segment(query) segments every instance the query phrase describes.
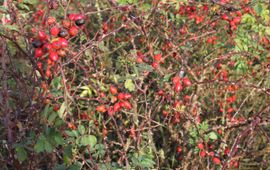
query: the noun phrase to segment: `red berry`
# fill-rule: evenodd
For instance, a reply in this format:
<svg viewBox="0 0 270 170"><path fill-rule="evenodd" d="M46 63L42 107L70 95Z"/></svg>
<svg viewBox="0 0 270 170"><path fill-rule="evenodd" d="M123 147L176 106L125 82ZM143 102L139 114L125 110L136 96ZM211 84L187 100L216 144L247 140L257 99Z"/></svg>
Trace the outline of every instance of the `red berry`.
<svg viewBox="0 0 270 170"><path fill-rule="evenodd" d="M56 111L58 111L60 108L60 106L56 104L56 105L53 106L53 110Z"/></svg>
<svg viewBox="0 0 270 170"><path fill-rule="evenodd" d="M239 164L238 161L235 161L233 164L234 167L237 168L238 168Z"/></svg>
<svg viewBox="0 0 270 170"><path fill-rule="evenodd" d="M51 77L51 73L50 69L47 69L46 72L46 77L49 77L47 78Z"/></svg>
<svg viewBox="0 0 270 170"><path fill-rule="evenodd" d="M36 48L35 51L35 57L38 58L43 56L43 52L41 48Z"/></svg>
<svg viewBox="0 0 270 170"><path fill-rule="evenodd" d="M84 15L80 14L77 14L74 18L74 20L79 20L84 19Z"/></svg>
<svg viewBox="0 0 270 170"><path fill-rule="evenodd" d="M57 61L59 57L58 56L57 52L52 51L51 53L50 51L49 58L49 59L53 61Z"/></svg>
<svg viewBox="0 0 270 170"><path fill-rule="evenodd" d="M100 105L96 107L96 110L102 113L105 113L106 112L106 108L105 105Z"/></svg>
<svg viewBox="0 0 270 170"><path fill-rule="evenodd" d="M58 36L58 35L60 31L60 30L56 25L54 28L53 26L50 30L50 34L54 36Z"/></svg>
<svg viewBox="0 0 270 170"><path fill-rule="evenodd" d="M142 52L138 51L137 53L137 57L139 57L143 58L144 56Z"/></svg>
<svg viewBox="0 0 270 170"><path fill-rule="evenodd" d="M158 54L154 55L154 59L157 63L158 62L161 60L162 56L162 54Z"/></svg>
<svg viewBox="0 0 270 170"><path fill-rule="evenodd" d="M114 95L118 93L117 88L112 85L110 87L110 92Z"/></svg>
<svg viewBox="0 0 270 170"><path fill-rule="evenodd" d="M224 20L229 20L229 17L225 14L224 14L220 17Z"/></svg>
<svg viewBox="0 0 270 170"><path fill-rule="evenodd" d="M182 104L182 102L180 101L175 101L173 105L174 108L180 107Z"/></svg>
<svg viewBox="0 0 270 170"><path fill-rule="evenodd" d="M43 40L47 39L47 36L45 32L44 31L40 31L39 30L38 35L41 40Z"/></svg>
<svg viewBox="0 0 270 170"><path fill-rule="evenodd" d="M48 25L51 25L55 23L56 21L57 20L53 17L48 17L47 21Z"/></svg>
<svg viewBox="0 0 270 170"><path fill-rule="evenodd" d="M204 147L203 143L198 143L197 145L199 149L203 150L204 148Z"/></svg>
<svg viewBox="0 0 270 170"><path fill-rule="evenodd" d="M127 93L124 94L124 99L128 100L129 99L133 96L132 95Z"/></svg>
<svg viewBox="0 0 270 170"><path fill-rule="evenodd" d="M61 38L61 36L58 40L62 48L64 48L68 46L68 42L65 38Z"/></svg>
<svg viewBox="0 0 270 170"><path fill-rule="evenodd" d="M184 77L183 79L183 83L186 87L187 86L193 85L192 84L188 77Z"/></svg>
<svg viewBox="0 0 270 170"><path fill-rule="evenodd" d="M205 157L206 156L206 152L203 150L202 151L201 150L199 154L201 157Z"/></svg>
<svg viewBox="0 0 270 170"><path fill-rule="evenodd" d="M68 14L68 18L73 21L74 21L77 15L78 14L71 13L73 14Z"/></svg>
<svg viewBox="0 0 270 170"><path fill-rule="evenodd" d="M209 155L209 156L213 157L214 156L214 152L212 151L208 153Z"/></svg>
<svg viewBox="0 0 270 170"><path fill-rule="evenodd" d="M119 103L121 107L125 107L124 103L125 102L121 101Z"/></svg>
<svg viewBox="0 0 270 170"><path fill-rule="evenodd" d="M219 110L222 114L223 111L223 108L221 106Z"/></svg>
<svg viewBox="0 0 270 170"><path fill-rule="evenodd" d="M122 101L125 108L129 110L132 109L132 104L131 106L130 102L126 101Z"/></svg>
<svg viewBox="0 0 270 170"><path fill-rule="evenodd" d="M236 11L237 16L242 17L242 15L241 11Z"/></svg>
<svg viewBox="0 0 270 170"><path fill-rule="evenodd" d="M42 63L40 62L38 62L37 65L39 69L42 69Z"/></svg>
<svg viewBox="0 0 270 170"><path fill-rule="evenodd" d="M229 108L227 112L230 113L232 113L234 110L234 108Z"/></svg>
<svg viewBox="0 0 270 170"><path fill-rule="evenodd" d="M177 148L177 153L178 153L182 152L182 148L183 147L179 146Z"/></svg>
<svg viewBox="0 0 270 170"><path fill-rule="evenodd" d="M180 82L181 78L179 76L175 76L174 78L173 76L172 82L173 80L173 84L181 83Z"/></svg>
<svg viewBox="0 0 270 170"><path fill-rule="evenodd" d="M63 27L68 28L71 26L71 21L69 20L63 20L62 23Z"/></svg>
<svg viewBox="0 0 270 170"><path fill-rule="evenodd" d="M42 47L45 52L49 52L52 48L51 44L47 43L42 46L44 47Z"/></svg>
<svg viewBox="0 0 270 170"><path fill-rule="evenodd" d="M226 100L228 103L232 103L236 101L236 96L234 95L232 96L227 98Z"/></svg>
<svg viewBox="0 0 270 170"><path fill-rule="evenodd" d="M109 107L108 112L109 117L110 116L114 116L115 112L113 108L114 107Z"/></svg>
<svg viewBox="0 0 270 170"><path fill-rule="evenodd" d="M103 23L103 32L105 35L108 31L108 24L107 23Z"/></svg>
<svg viewBox="0 0 270 170"><path fill-rule="evenodd" d="M60 49L61 47L61 43L57 40L55 42L54 40L51 44L51 47L56 50Z"/></svg>
<svg viewBox="0 0 270 170"><path fill-rule="evenodd" d="M121 106L119 102L117 103L115 103L113 107L113 110L114 112L118 112L121 108Z"/></svg>
<svg viewBox="0 0 270 170"><path fill-rule="evenodd" d="M191 98L190 96L186 95L184 97L184 101L187 102L189 102Z"/></svg>
<svg viewBox="0 0 270 170"><path fill-rule="evenodd" d="M217 132L219 135L222 135L223 131L222 129L218 129Z"/></svg>
<svg viewBox="0 0 270 170"><path fill-rule="evenodd" d="M152 66L155 70L158 66L158 63L157 62L153 62L152 65Z"/></svg>
<svg viewBox="0 0 270 170"><path fill-rule="evenodd" d="M125 98L125 94L123 93L119 93L117 97L119 101L120 100L123 100Z"/></svg>
<svg viewBox="0 0 270 170"><path fill-rule="evenodd" d="M224 151L224 155L228 155L230 152L230 148L226 147Z"/></svg>
<svg viewBox="0 0 270 170"><path fill-rule="evenodd" d="M241 17L235 17L233 20L233 22L237 24L241 22Z"/></svg>
<svg viewBox="0 0 270 170"><path fill-rule="evenodd" d="M182 83L176 83L174 88L176 92L180 92L183 88L184 87L180 84Z"/></svg>
<svg viewBox="0 0 270 170"><path fill-rule="evenodd" d="M164 95L164 91L163 90L159 90L158 93L159 96L163 96Z"/></svg>
<svg viewBox="0 0 270 170"><path fill-rule="evenodd" d="M58 55L61 57L65 57L66 55L66 51L62 49L58 50Z"/></svg>
<svg viewBox="0 0 270 170"><path fill-rule="evenodd" d="M72 26L69 30L69 34L72 36L76 36L77 35L79 31L77 27L76 26Z"/></svg>
<svg viewBox="0 0 270 170"><path fill-rule="evenodd" d="M214 164L218 165L222 163L221 162L219 158L215 157L213 157L213 160Z"/></svg>
<svg viewBox="0 0 270 170"><path fill-rule="evenodd" d="M137 57L136 61L139 63L143 63L143 58L139 57Z"/></svg>
<svg viewBox="0 0 270 170"><path fill-rule="evenodd" d="M168 116L169 112L165 110L162 111L163 116L166 116L164 117Z"/></svg>
<svg viewBox="0 0 270 170"><path fill-rule="evenodd" d="M54 65L54 61L53 61L50 59L48 59L47 62L48 65L50 66Z"/></svg>

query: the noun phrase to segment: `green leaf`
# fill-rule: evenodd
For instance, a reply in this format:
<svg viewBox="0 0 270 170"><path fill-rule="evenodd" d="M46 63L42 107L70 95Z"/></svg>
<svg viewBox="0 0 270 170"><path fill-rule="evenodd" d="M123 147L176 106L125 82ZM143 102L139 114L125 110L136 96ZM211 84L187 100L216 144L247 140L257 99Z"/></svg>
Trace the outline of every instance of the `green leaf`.
<svg viewBox="0 0 270 170"><path fill-rule="evenodd" d="M67 145L64 149L64 153L68 158L72 158L72 154L73 156L72 151L72 145Z"/></svg>
<svg viewBox="0 0 270 170"><path fill-rule="evenodd" d="M15 148L17 159L21 162L22 162L27 159L27 153L25 149L25 148L19 146Z"/></svg>
<svg viewBox="0 0 270 170"><path fill-rule="evenodd" d="M21 3L19 3L18 6L19 9L24 10L30 11L30 7L29 9L28 5Z"/></svg>
<svg viewBox="0 0 270 170"><path fill-rule="evenodd" d="M261 14L262 10L263 9L262 4L258 3L260 4L256 4L254 8L254 9L257 14Z"/></svg>
<svg viewBox="0 0 270 170"><path fill-rule="evenodd" d="M65 132L68 136L73 137L78 137L79 135L77 131L75 130L71 130L73 131L66 130Z"/></svg>
<svg viewBox="0 0 270 170"><path fill-rule="evenodd" d="M61 164L62 165L58 164L54 167L54 170L66 170L67 169L66 166Z"/></svg>
<svg viewBox="0 0 270 170"><path fill-rule="evenodd" d="M83 165L79 162L77 162L75 163L68 168L68 170L81 170Z"/></svg>
<svg viewBox="0 0 270 170"><path fill-rule="evenodd" d="M85 133L85 127L83 125L79 125L78 128L79 133L82 135Z"/></svg>
<svg viewBox="0 0 270 170"><path fill-rule="evenodd" d="M45 150L44 147L44 140L46 140L44 135L43 134L41 135L40 136L37 141L34 147L34 150L38 153L43 152Z"/></svg>
<svg viewBox="0 0 270 170"><path fill-rule="evenodd" d="M169 73L171 74L167 74L163 77L162 81L164 82L168 82L174 73Z"/></svg>
<svg viewBox="0 0 270 170"><path fill-rule="evenodd" d="M57 114L53 113L51 113L48 119L49 124L50 124L54 121L57 116Z"/></svg>
<svg viewBox="0 0 270 170"><path fill-rule="evenodd" d="M145 3L141 5L143 6L139 7L144 11L150 10L152 5L147 3Z"/></svg>
<svg viewBox="0 0 270 170"><path fill-rule="evenodd" d="M59 76L60 77L55 77L52 81L52 83L53 87L57 89L61 88L61 77Z"/></svg>
<svg viewBox="0 0 270 170"><path fill-rule="evenodd" d="M155 164L156 163L152 160L148 158L144 158L140 164L140 166L142 166L144 168L153 168Z"/></svg>
<svg viewBox="0 0 270 170"><path fill-rule="evenodd" d="M238 61L237 62L235 66L236 67L236 71L240 73L245 73L247 71L248 67L247 63L244 61L240 61L242 60Z"/></svg>
<svg viewBox="0 0 270 170"><path fill-rule="evenodd" d="M96 137L92 135L85 135L81 137L80 144L84 146L90 145L91 149L92 148L96 145L97 141Z"/></svg>
<svg viewBox="0 0 270 170"><path fill-rule="evenodd" d="M33 5L38 3L38 0L24 0L23 3L29 4Z"/></svg>
<svg viewBox="0 0 270 170"><path fill-rule="evenodd" d="M208 134L210 139L214 140L218 139L218 135L214 132L211 132Z"/></svg>
<svg viewBox="0 0 270 170"><path fill-rule="evenodd" d="M265 32L266 34L270 36L270 27L266 27Z"/></svg>
<svg viewBox="0 0 270 170"><path fill-rule="evenodd" d="M53 145L52 147L51 143L48 142L50 141L45 140L44 143L44 147L47 152L50 153L53 151Z"/></svg>
<svg viewBox="0 0 270 170"><path fill-rule="evenodd" d="M1 12L7 13L8 11L6 7L2 6L0 6L0 11L3 11Z"/></svg>
<svg viewBox="0 0 270 170"><path fill-rule="evenodd" d="M20 31L17 25L4 25L5 28L9 30L14 31L20 32Z"/></svg>
<svg viewBox="0 0 270 170"><path fill-rule="evenodd" d="M88 96L91 97L92 95L92 90L88 87L90 86L83 86L79 88L83 90L80 95L80 97L84 97Z"/></svg>
<svg viewBox="0 0 270 170"><path fill-rule="evenodd" d="M54 140L56 144L56 145L60 145L64 144L64 139L61 135L60 133L56 133L54 136Z"/></svg>
<svg viewBox="0 0 270 170"><path fill-rule="evenodd" d="M207 122L203 121L205 122L202 122L199 126L200 131L204 132L208 130L209 126Z"/></svg>
<svg viewBox="0 0 270 170"><path fill-rule="evenodd" d="M117 2L121 5L123 5L127 4L127 0L118 0Z"/></svg>
<svg viewBox="0 0 270 170"><path fill-rule="evenodd" d="M84 90L80 93L80 97L86 97L88 94L88 90Z"/></svg>
<svg viewBox="0 0 270 170"><path fill-rule="evenodd" d="M135 86L132 80L133 79L127 79L125 82L125 88L129 90L130 91L134 91L135 90Z"/></svg>
<svg viewBox="0 0 270 170"><path fill-rule="evenodd" d="M42 113L42 115L46 118L47 118L49 113L52 111L52 107L49 106L51 105L46 105Z"/></svg>
<svg viewBox="0 0 270 170"><path fill-rule="evenodd" d="M140 72L148 71L151 72L153 71L153 67L150 66L150 65L143 63L139 64L138 63L138 68Z"/></svg>
<svg viewBox="0 0 270 170"><path fill-rule="evenodd" d="M137 166L141 168L153 168L155 164L155 163L152 159L152 155L146 155L146 154L138 156L138 155L139 154L135 153L132 158L132 164L133 162L134 166Z"/></svg>
<svg viewBox="0 0 270 170"><path fill-rule="evenodd" d="M249 24L253 24L257 21L256 20L253 16L249 14L246 14L242 16L242 18L241 22Z"/></svg>
<svg viewBox="0 0 270 170"><path fill-rule="evenodd" d="M101 41L98 45L98 47L101 51L106 52L110 50L105 46L104 41Z"/></svg>
<svg viewBox="0 0 270 170"><path fill-rule="evenodd" d="M66 109L66 104L67 103L63 102L58 112L59 117L63 119L64 113Z"/></svg>
<svg viewBox="0 0 270 170"><path fill-rule="evenodd" d="M16 54L17 50L17 49L14 45L14 43L8 40L7 43L8 48L12 56Z"/></svg>

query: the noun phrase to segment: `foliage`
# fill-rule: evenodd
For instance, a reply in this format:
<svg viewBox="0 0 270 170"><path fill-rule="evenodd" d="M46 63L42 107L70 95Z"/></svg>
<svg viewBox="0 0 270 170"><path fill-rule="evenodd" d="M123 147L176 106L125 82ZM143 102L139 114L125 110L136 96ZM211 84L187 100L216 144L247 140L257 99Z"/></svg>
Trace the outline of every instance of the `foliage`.
<svg viewBox="0 0 270 170"><path fill-rule="evenodd" d="M2 0L0 6L1 68L0 72L2 81L0 99L1 106L0 141L0 163L3 169L68 169L72 170L91 169L220 169L237 168L241 169L270 168L269 144L270 130L269 118L270 114L270 76L269 67L270 33L269 2L256 0L198 0L194 1L180 0L102 0L88 1L52 0L48 1L34 0L22 0L14 1Z"/></svg>

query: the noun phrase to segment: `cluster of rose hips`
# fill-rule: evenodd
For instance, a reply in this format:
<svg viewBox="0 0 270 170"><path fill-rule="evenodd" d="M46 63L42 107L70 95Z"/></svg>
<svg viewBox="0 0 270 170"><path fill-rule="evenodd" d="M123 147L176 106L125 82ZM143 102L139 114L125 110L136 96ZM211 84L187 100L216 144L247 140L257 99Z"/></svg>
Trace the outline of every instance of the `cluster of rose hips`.
<svg viewBox="0 0 270 170"><path fill-rule="evenodd" d="M237 12L232 12L230 13L230 17L226 14L224 13L221 17L222 19L229 22L230 26L230 28L232 31L237 29L237 27L240 23L242 18L242 14L241 11L235 11Z"/></svg>
<svg viewBox="0 0 270 170"><path fill-rule="evenodd" d="M80 29L81 29L85 22L84 17L85 19L84 15L80 14L69 14L68 19L64 19L61 24L56 22L56 18L52 17L48 17L46 22L46 26L42 29L47 29L48 31L32 29L32 31L36 36L32 39L32 44L35 49L35 57L38 61L38 66L41 70L42 68L42 61L47 60L48 67L47 68L46 72L46 76L49 77L51 76L51 72L50 68L59 60L59 56L61 57L65 57L68 45L68 40L73 37L74 37L78 34Z"/></svg>
<svg viewBox="0 0 270 170"><path fill-rule="evenodd" d="M213 151L212 151L208 153L205 151L204 144L202 143L198 143L197 146L200 150L199 154L201 157L205 157L207 155L212 157L212 160L214 164L219 165L221 164L221 162L220 158L216 157Z"/></svg>
<svg viewBox="0 0 270 170"><path fill-rule="evenodd" d="M192 84L189 78L187 77L181 78L180 76L177 76L173 77L172 81L174 86L174 90L177 92L178 92L182 91L184 87L187 87L192 85Z"/></svg>
<svg viewBox="0 0 270 170"><path fill-rule="evenodd" d="M180 14L182 16L187 16L189 20L195 19L194 20L196 24L198 24L202 23L204 20L206 15L209 13L209 9L208 5L205 5L198 7L190 5L182 5L179 7L178 14ZM221 19L229 22L230 28L231 32L232 31L236 30L241 21L243 13L253 13L254 15L254 10L251 8L245 6L245 4L249 3L249 2L245 0L242 4L242 9L241 11L239 10L221 14ZM184 26L181 30L180 28L180 33L185 33L187 28ZM210 25L213 27L216 26L216 22L212 22ZM225 0L221 3L225 4L229 2L228 1ZM209 42L210 43L214 43L214 41L210 39Z"/></svg>
<svg viewBox="0 0 270 170"><path fill-rule="evenodd" d="M154 61L151 63L151 65L154 69L158 68L158 67L160 63L164 63L164 58L163 60L162 55L163 54L159 53L154 55L152 60ZM137 57L136 61L139 63L143 63L143 62L147 63L149 62L147 58L146 59L146 55L145 57L142 52L137 52Z"/></svg>
<svg viewBox="0 0 270 170"><path fill-rule="evenodd" d="M180 115L181 113L176 110L180 110L178 109L185 104L189 103L190 99L190 96L186 95L184 97L184 101L185 102L181 101L178 100L174 101L172 108L176 111L173 113L173 119L172 119L174 124L180 122ZM169 109L170 107L169 106L165 106L164 109L163 111L162 109L162 113L163 117L167 117L169 114L168 108ZM165 94L163 90L160 90L156 93L160 96L162 96L166 98L169 96L166 94Z"/></svg>
<svg viewBox="0 0 270 170"><path fill-rule="evenodd" d="M112 98L111 102L114 103L113 106L108 107L108 108L104 105L100 105L96 107L96 110L103 113L108 112L108 115L111 116L112 116L117 112L121 111L121 109L128 109L128 110L132 109L132 105L131 104L128 100L132 98L132 95L128 93L124 93L122 92L118 93L118 91L116 87L112 85L110 87L110 93L113 95Z"/></svg>
<svg viewBox="0 0 270 170"><path fill-rule="evenodd" d="M231 31L232 31L236 30L242 19L242 15L245 14L249 13L251 14L255 14L254 9L252 7L248 7L244 5L250 3L248 2L250 1L246 0L244 2L244 4L242 4L242 9L241 11L239 10L231 12L227 14L225 13L221 15L221 19L226 21L229 22L230 27Z"/></svg>
<svg viewBox="0 0 270 170"><path fill-rule="evenodd" d="M183 16L187 15L189 20L194 19L195 19L195 23L198 24L202 22L203 22L204 18L205 18L203 14L207 14L209 10L209 9L208 5L204 5L198 10L196 6L182 5L181 5L179 9L178 14L181 14L179 15Z"/></svg>

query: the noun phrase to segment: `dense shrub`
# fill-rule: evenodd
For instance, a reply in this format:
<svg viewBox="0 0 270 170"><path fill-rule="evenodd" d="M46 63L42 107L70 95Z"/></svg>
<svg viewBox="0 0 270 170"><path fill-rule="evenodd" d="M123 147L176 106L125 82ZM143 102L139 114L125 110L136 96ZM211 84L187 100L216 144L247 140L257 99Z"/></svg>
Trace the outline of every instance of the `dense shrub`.
<svg viewBox="0 0 270 170"><path fill-rule="evenodd" d="M83 0L79 1L65 0L50 0L46 1L36 0L2 0L0 8L2 22L0 26L1 48L1 85L0 164L3 169L142 169L267 169L270 165L270 122L270 82L269 63L270 37L269 1L249 0L144 0Z"/></svg>

